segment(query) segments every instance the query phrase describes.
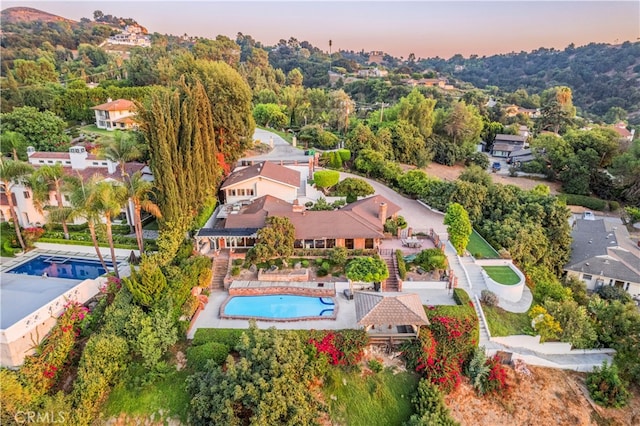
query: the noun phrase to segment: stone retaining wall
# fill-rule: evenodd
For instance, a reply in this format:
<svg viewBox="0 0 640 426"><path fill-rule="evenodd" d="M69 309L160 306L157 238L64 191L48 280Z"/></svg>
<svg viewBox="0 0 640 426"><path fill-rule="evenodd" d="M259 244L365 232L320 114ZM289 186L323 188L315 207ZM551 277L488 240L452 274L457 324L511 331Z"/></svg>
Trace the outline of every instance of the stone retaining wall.
<svg viewBox="0 0 640 426"><path fill-rule="evenodd" d="M280 271L281 270L274 271L270 271L262 269L259 270L257 279L260 281L269 281L292 282L296 282L309 281L309 271L306 267L305 269L294 270Z"/></svg>

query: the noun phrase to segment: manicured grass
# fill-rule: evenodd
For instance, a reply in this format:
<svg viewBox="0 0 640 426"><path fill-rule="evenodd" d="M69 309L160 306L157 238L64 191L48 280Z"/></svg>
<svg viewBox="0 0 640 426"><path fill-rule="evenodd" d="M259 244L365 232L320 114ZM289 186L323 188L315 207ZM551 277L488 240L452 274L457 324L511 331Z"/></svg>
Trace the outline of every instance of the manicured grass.
<svg viewBox="0 0 640 426"><path fill-rule="evenodd" d="M533 335L534 332L531 326L531 322L526 312L524 313L514 313L506 311L501 308L487 306L483 304L482 307L492 336L527 335Z"/></svg>
<svg viewBox="0 0 640 426"><path fill-rule="evenodd" d="M467 251L477 258L499 258L498 252L491 246L474 230L470 236L470 240L467 246Z"/></svg>
<svg viewBox="0 0 640 426"><path fill-rule="evenodd" d="M143 227L144 230L159 230L159 226L157 220L154 220L145 225Z"/></svg>
<svg viewBox="0 0 640 426"><path fill-rule="evenodd" d="M520 277L508 266L483 266L483 268L492 279L496 282L505 285L514 285L520 283Z"/></svg>
<svg viewBox="0 0 640 426"><path fill-rule="evenodd" d="M353 426L388 425L402 425L414 412L411 398L417 387L419 377L413 373L405 372L395 374L388 369L363 377L360 372L346 372L342 369L331 367L328 373L322 390L325 396L325 401L329 408L329 415L334 423Z"/></svg>
<svg viewBox="0 0 640 426"><path fill-rule="evenodd" d="M179 417L182 422L186 421L190 397L186 389L186 379L191 373L184 370L179 372L174 371L148 385L141 388L127 386L124 382L114 388L109 397L103 411L106 417L115 417L123 413L136 416L149 416L163 409L164 418Z"/></svg>
<svg viewBox="0 0 640 426"><path fill-rule="evenodd" d="M114 132L115 131L108 131L104 129L100 129L94 124L90 125L88 125L80 127L79 130L83 133L91 133L112 138L113 138Z"/></svg>
<svg viewBox="0 0 640 426"><path fill-rule="evenodd" d="M260 127L258 126L260 129L274 133L280 136L281 137L290 144L292 144L292 142L293 134L288 132L284 132L274 129L270 128ZM269 140L265 140L267 141L261 141L262 143L269 144Z"/></svg>

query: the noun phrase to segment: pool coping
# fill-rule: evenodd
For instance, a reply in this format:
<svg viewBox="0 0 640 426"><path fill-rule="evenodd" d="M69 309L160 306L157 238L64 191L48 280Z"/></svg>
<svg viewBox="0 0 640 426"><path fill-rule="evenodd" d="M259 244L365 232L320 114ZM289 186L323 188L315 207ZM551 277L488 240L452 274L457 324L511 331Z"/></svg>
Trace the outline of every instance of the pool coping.
<svg viewBox="0 0 640 426"><path fill-rule="evenodd" d="M288 322L295 322L315 320L336 320L338 315L339 306L334 296L313 296L292 292L281 292L277 293L272 293L245 295L229 295L219 308L219 319L255 320L259 321L285 323ZM275 318L255 316L237 315L228 315L223 312L227 304L232 298L237 297L270 296L268 295L285 295L323 298L330 298L334 303L333 314L330 316L311 316L291 318Z"/></svg>

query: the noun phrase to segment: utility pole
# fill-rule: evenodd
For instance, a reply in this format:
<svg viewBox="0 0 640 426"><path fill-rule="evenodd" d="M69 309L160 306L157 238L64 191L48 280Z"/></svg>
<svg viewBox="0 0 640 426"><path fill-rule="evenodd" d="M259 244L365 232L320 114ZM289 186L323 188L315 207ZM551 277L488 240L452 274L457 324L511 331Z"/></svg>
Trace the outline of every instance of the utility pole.
<svg viewBox="0 0 640 426"><path fill-rule="evenodd" d="M330 74L332 70L332 50L331 52L332 44L332 40L329 40L329 48L330 66L329 70Z"/></svg>

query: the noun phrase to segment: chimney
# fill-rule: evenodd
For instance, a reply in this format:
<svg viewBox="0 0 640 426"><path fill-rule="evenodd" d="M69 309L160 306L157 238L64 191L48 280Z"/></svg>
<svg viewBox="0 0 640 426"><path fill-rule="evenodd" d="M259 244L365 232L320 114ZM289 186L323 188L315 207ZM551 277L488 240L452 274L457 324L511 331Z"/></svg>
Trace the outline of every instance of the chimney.
<svg viewBox="0 0 640 426"><path fill-rule="evenodd" d="M112 98L108 97L110 98L107 98L107 103L108 103L112 102Z"/></svg>
<svg viewBox="0 0 640 426"><path fill-rule="evenodd" d="M28 157L31 157L36 151L34 147L32 146L28 146L27 149L27 153Z"/></svg>
<svg viewBox="0 0 640 426"><path fill-rule="evenodd" d="M87 155L88 155L84 146L76 145L78 146L73 146L69 148L69 155L72 169L77 170L84 170L87 166L86 161Z"/></svg>
<svg viewBox="0 0 640 426"><path fill-rule="evenodd" d="M297 213L300 212L304 212L305 210L305 206L300 204L298 200L299 199L297 199L293 201L292 207L292 211Z"/></svg>
<svg viewBox="0 0 640 426"><path fill-rule="evenodd" d="M384 201L379 204L378 217L383 225L386 221L387 215L387 205Z"/></svg>

